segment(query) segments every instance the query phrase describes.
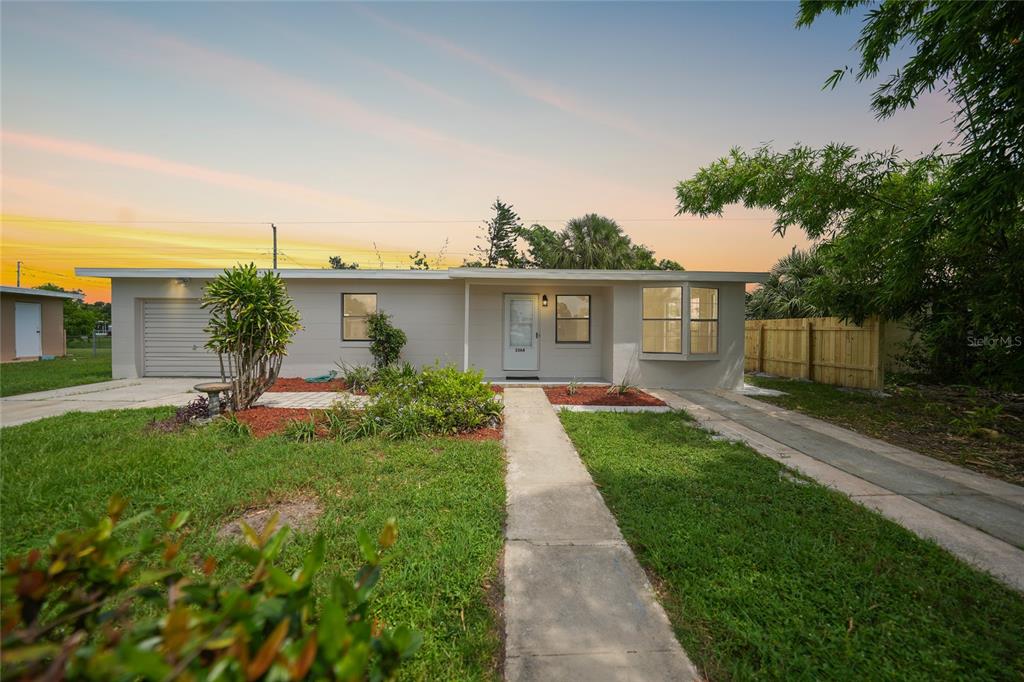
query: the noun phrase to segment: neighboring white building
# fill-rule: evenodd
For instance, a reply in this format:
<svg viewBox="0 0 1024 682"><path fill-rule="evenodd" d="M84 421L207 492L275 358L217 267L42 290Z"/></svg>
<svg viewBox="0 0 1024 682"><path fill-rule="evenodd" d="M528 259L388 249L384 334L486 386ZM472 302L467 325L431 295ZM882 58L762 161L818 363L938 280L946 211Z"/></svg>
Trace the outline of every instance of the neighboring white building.
<svg viewBox="0 0 1024 682"><path fill-rule="evenodd" d="M365 314L374 310L386 311L409 338L401 357L417 365L444 363L482 369L489 379L511 379L628 381L648 387L738 387L742 384L745 283L764 282L765 273L455 268L435 271L391 270L279 270L302 317L303 329L296 335L282 367L282 376L314 376L335 368L335 363L368 364L371 360L365 335ZM222 271L211 269L76 269L77 275L112 279L113 377L117 378L148 376L218 376L218 358L204 349L207 314L198 306L204 285Z"/></svg>

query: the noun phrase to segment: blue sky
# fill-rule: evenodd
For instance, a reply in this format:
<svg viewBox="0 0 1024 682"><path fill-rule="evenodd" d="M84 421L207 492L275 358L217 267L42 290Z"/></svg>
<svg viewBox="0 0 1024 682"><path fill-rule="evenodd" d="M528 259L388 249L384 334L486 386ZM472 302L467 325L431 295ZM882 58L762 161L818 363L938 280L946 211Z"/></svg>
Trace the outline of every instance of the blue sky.
<svg viewBox="0 0 1024 682"><path fill-rule="evenodd" d="M825 17L808 29L794 29L795 3L730 3L534 3L530 4L148 3L3 4L2 10L4 282L17 257L65 277L73 265L221 264L264 257L265 223L277 220L294 265L320 265L333 253L369 263L373 241L396 263L417 248L434 254L448 238L448 260L458 261L472 249L478 224L496 195L513 203L523 218L557 227L563 219L594 211L616 218L634 238L693 269L764 269L801 239L770 236L771 215L730 208L724 220L674 219L674 184L735 146L851 143L870 150L897 146L913 155L949 138L948 106L939 94L926 97L919 108L879 123L867 107L874 84L846 82L832 92L821 88L832 69L852 63L860 16Z"/></svg>

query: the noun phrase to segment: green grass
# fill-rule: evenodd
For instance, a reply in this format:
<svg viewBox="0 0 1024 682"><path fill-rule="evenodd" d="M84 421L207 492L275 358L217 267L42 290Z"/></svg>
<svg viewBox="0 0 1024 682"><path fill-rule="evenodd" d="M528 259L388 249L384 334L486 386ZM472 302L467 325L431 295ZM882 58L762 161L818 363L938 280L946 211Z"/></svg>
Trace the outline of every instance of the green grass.
<svg viewBox="0 0 1024 682"><path fill-rule="evenodd" d="M710 679L862 680L873 679L1020 679L1024 672L1024 598L955 559L946 552L834 492L790 474L781 465L740 444L716 441L679 413L650 414L562 413L562 420L641 563L656 575L656 586L683 647Z"/></svg>
<svg viewBox="0 0 1024 682"><path fill-rule="evenodd" d="M747 376L746 380L756 385L786 392L783 396L758 396L759 400L804 413L900 446L1020 485L1024 485L1024 412L1011 401L1000 403L1001 396L969 387L949 387L930 385L894 385L886 388L888 396L840 389L830 385L768 377ZM997 437L983 438L968 432L971 425L993 429ZM986 417L986 410L1000 410Z"/></svg>
<svg viewBox="0 0 1024 682"><path fill-rule="evenodd" d="M230 546L215 539L216 528L248 508L302 494L315 496L325 509L316 529L325 535L328 552L322 582L338 571L351 574L359 565L356 531L363 527L375 535L390 516L398 519L399 540L389 552L375 604L378 616L393 625L405 623L424 632L424 646L405 672L405 679L493 679L500 641L487 599L488 586L496 581L496 561L501 547L504 510L503 459L499 443L430 438L400 443L368 440L342 444L330 440L300 445L277 436L263 440L230 436L214 428L196 428L173 434L147 433L148 421L168 416L173 410L163 408L66 415L1 430L3 479L0 494L1 545L5 556L42 544L57 530L79 525L87 513L101 513L108 498L117 492L129 498L134 511L162 505L175 510L191 510L193 531L181 553L185 557L217 556L228 577L244 577L243 566L229 556ZM291 571L312 542L312 533L290 539L282 560Z"/></svg>
<svg viewBox="0 0 1024 682"><path fill-rule="evenodd" d="M0 364L0 396L9 396L111 380L111 352L109 348L97 350L97 356L93 357L91 349L69 349L67 357L48 360L8 363Z"/></svg>

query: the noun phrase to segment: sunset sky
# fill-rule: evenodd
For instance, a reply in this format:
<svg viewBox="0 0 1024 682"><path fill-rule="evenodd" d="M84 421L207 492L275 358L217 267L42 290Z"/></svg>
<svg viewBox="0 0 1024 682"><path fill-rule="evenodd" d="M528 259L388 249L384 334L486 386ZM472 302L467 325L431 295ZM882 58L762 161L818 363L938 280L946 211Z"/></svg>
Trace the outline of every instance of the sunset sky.
<svg viewBox="0 0 1024 682"><path fill-rule="evenodd" d="M2 7L2 284L14 284L16 260L24 261L23 287L49 282L85 290L91 300L110 297L107 281L72 277L74 266L219 267L242 261L270 265L271 222L278 224L282 267L324 267L330 254L377 268L374 243L387 267L407 267L407 254L419 249L435 259L447 240L446 264L468 257L496 195L511 203L526 222L558 227L572 217L595 211L616 219L633 238L690 269L765 270L802 236L772 237L770 214L731 208L722 219L675 218L674 185L734 146L851 143L865 149L899 148L913 156L948 138L950 108L939 94L927 95L916 110L879 123L867 107L874 84L845 83L833 92L821 88L832 69L852 63L861 16L827 17L810 29L794 29L795 3L586 4L4 3Z"/></svg>

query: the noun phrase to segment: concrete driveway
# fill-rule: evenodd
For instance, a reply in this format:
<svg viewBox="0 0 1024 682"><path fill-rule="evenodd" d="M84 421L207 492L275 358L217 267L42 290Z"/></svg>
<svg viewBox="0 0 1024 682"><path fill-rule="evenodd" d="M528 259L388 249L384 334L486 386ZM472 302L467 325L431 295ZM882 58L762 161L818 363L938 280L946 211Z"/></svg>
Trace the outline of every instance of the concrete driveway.
<svg viewBox="0 0 1024 682"><path fill-rule="evenodd" d="M673 407L686 410L704 427L733 440L743 441L759 452L845 494L861 504L875 510L922 537L927 538L1017 590L1024 593L1024 488L996 479L865 436L813 418L752 399L735 392L720 390L682 390L678 391L650 391Z"/></svg>
<svg viewBox="0 0 1024 682"><path fill-rule="evenodd" d="M140 379L123 379L0 398L0 426L7 427L74 411L93 412L111 409L152 407L169 405L174 406L184 405L199 395L191 388L196 384L210 379L190 378L144 378Z"/></svg>

